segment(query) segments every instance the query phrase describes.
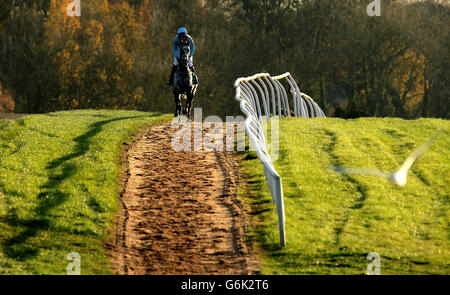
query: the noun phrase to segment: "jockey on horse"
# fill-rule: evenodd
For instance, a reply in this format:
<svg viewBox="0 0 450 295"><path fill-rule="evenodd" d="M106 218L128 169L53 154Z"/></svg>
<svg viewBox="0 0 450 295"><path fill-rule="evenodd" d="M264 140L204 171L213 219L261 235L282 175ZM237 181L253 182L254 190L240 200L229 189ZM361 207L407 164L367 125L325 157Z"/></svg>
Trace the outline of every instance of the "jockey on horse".
<svg viewBox="0 0 450 295"><path fill-rule="evenodd" d="M174 76L178 66L178 59L180 56L181 44L189 44L190 50L189 67L193 73L193 83L198 85L198 77L195 70L193 63L193 58L196 48L193 40L191 36L187 34L187 29L183 27L178 29L177 34L174 39L172 43L172 49L174 56L174 61L169 80L167 84L172 86L174 82Z"/></svg>

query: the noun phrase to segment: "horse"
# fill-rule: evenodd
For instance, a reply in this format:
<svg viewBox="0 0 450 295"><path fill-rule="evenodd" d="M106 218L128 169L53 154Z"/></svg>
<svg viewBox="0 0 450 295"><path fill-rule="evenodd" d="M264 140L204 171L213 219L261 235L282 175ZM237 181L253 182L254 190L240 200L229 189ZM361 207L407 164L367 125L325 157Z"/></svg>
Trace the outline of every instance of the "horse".
<svg viewBox="0 0 450 295"><path fill-rule="evenodd" d="M187 115L187 122L190 122L190 116L192 104L197 90L198 84L193 84L193 74L189 66L190 48L188 43L186 43L181 45L180 53L180 57L178 59L178 67L176 71L174 76L173 91L175 103L176 108L174 117L179 117L179 124L181 121L181 114ZM184 96L186 99L186 104L184 109L182 111L182 101L181 101Z"/></svg>

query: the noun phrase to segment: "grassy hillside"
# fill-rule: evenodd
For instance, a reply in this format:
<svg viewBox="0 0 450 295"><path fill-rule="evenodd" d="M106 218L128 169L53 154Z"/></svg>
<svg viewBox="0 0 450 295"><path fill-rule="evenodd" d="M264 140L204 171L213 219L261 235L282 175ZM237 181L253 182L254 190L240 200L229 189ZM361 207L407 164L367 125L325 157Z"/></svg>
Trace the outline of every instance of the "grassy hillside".
<svg viewBox="0 0 450 295"><path fill-rule="evenodd" d="M65 274L68 263L66 257L69 252L78 252L81 256L81 274L98 274L111 273L104 249L104 242L108 228L117 209L118 185L120 170L120 155L122 142L130 139L131 135L144 126L158 123L171 117L156 114L128 111L70 111L24 117L13 121L0 121L0 274Z"/></svg>
<svg viewBox="0 0 450 295"><path fill-rule="evenodd" d="M280 129L280 157L275 166L283 180L286 218L287 245L283 250L279 246L279 240L276 213L271 201L270 193L264 181L261 164L258 159L247 158L243 165L250 177L246 200L257 224L253 231L263 254L263 274L365 274L369 263L366 259L369 252L376 252L381 255L381 274L450 274L449 224L450 202L450 123L444 120L426 119L407 121L399 119L363 119L351 120L329 119L292 119L281 120ZM444 129L437 140L409 171L407 185L402 188L394 186L386 180L378 177L365 175L343 175L329 170L330 165L373 168L389 171L396 170L412 150L425 142L439 129Z"/></svg>

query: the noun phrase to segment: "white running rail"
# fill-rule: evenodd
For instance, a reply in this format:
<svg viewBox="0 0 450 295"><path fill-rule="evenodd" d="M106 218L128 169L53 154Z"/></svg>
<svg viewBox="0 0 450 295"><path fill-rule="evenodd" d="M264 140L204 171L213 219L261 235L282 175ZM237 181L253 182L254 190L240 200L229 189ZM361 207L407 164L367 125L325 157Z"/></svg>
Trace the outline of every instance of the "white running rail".
<svg viewBox="0 0 450 295"><path fill-rule="evenodd" d="M269 154L264 131L262 127L265 118L269 121L271 113L275 116L284 117L291 117L291 111L288 96L288 92L281 82L285 80L290 88L290 92L292 97L293 113L295 117L302 117L306 118L319 117L325 117L324 113L311 97L301 92L297 84L290 73L286 73L278 76L272 77L267 73L262 73L249 77L237 79L234 85L236 92L235 98L240 102L240 107L246 116L245 125L245 129L248 136L256 150L258 156L264 167L264 173L271 192L273 202L277 208L280 239L281 246L286 246L285 227L285 217L282 185L281 178L275 169Z"/></svg>

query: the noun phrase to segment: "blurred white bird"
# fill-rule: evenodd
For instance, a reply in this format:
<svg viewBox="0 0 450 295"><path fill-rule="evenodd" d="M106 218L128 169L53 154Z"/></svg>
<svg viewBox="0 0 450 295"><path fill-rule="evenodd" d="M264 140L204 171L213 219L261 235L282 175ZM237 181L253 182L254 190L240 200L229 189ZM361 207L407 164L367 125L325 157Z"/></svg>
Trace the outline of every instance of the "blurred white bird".
<svg viewBox="0 0 450 295"><path fill-rule="evenodd" d="M410 154L405 161L398 170L390 173L375 169L365 168L355 168L336 166L332 166L330 170L344 174L362 174L369 175L378 176L386 178L391 181L394 185L403 186L407 183L407 172L418 158L432 145L437 138L437 135L441 132L438 132L429 140Z"/></svg>

